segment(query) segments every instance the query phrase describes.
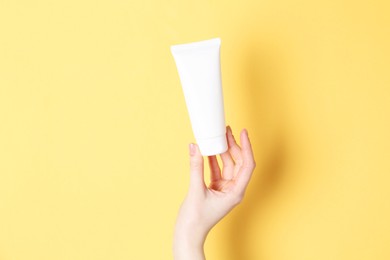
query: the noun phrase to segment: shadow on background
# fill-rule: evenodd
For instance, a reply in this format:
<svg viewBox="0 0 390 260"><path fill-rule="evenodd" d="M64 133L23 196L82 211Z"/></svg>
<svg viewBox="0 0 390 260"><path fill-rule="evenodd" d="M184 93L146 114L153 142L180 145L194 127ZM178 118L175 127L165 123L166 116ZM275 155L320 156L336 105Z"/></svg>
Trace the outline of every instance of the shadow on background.
<svg viewBox="0 0 390 260"><path fill-rule="evenodd" d="M252 234L259 231L254 229L262 220L263 213L266 211L267 203L278 191L279 185L284 175L284 170L287 156L286 151L286 136L284 133L284 122L283 81L283 76L279 74L284 71L283 67L284 65L278 56L278 52L271 44L268 48L264 43L258 43L249 48L245 48L248 52L244 61L243 72L244 76L247 81L243 83L243 87L246 91L247 107L250 122L249 135L251 140L255 155L257 166L253 175L244 199L243 204L239 206L231 217L230 236L227 247L229 251L229 260L245 260L260 259L258 248L255 253L253 249L260 246L259 241L253 240L253 237L265 236L267 234Z"/></svg>

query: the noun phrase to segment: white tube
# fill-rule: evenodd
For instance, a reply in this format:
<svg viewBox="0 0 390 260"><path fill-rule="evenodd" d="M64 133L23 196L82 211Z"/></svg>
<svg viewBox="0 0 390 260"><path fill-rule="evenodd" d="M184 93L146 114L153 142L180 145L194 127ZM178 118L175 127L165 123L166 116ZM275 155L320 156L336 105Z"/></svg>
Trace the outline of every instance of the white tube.
<svg viewBox="0 0 390 260"><path fill-rule="evenodd" d="M179 75L194 135L203 156L216 155L227 151L228 147L226 137L226 129L224 113L223 95L222 91L220 61L220 49L221 41L219 37L214 39L191 43L171 46L171 51L174 57Z"/></svg>

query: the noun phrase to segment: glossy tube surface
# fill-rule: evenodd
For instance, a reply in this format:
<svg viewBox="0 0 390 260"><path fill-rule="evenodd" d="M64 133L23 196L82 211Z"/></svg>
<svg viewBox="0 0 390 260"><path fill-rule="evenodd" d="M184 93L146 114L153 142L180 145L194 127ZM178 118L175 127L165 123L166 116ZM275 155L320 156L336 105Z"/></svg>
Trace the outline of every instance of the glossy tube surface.
<svg viewBox="0 0 390 260"><path fill-rule="evenodd" d="M220 50L221 40L218 38L215 39L171 46L171 51L174 57L179 75L194 135L203 156L220 154L224 152L228 149L226 137L226 131L222 88L221 79L220 56Z"/></svg>

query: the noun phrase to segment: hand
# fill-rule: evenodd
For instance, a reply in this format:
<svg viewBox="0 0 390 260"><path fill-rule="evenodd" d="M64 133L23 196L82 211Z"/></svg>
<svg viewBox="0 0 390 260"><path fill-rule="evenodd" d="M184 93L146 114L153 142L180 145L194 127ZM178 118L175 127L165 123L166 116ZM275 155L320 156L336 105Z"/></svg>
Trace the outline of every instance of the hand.
<svg viewBox="0 0 390 260"><path fill-rule="evenodd" d="M223 165L223 170L220 169L216 156L209 156L208 158L210 169L210 185L207 187L204 181L204 177L203 158L197 145L195 144L190 144L190 183L188 193L179 211L175 227L174 242L174 254L176 260L204 259L203 246L208 233L214 225L226 215L237 205L241 202L255 166L254 158L247 131L243 130L240 135L240 141L242 148L237 144L232 134L230 127L227 128L228 151L220 155Z"/></svg>

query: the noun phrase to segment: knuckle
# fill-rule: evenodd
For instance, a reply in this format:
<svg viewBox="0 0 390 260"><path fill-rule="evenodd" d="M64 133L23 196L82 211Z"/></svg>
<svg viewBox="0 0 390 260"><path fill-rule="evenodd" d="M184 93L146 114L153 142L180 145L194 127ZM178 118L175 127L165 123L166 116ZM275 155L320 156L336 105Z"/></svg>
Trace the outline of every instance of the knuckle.
<svg viewBox="0 0 390 260"><path fill-rule="evenodd" d="M236 165L240 165L239 166L243 165L243 161L242 158L237 158L236 163Z"/></svg>
<svg viewBox="0 0 390 260"><path fill-rule="evenodd" d="M190 168L191 171L197 172L201 170L202 169L200 165L191 165Z"/></svg>
<svg viewBox="0 0 390 260"><path fill-rule="evenodd" d="M190 160L190 167L193 168L197 168L201 167L202 164L201 163L199 160Z"/></svg>
<svg viewBox="0 0 390 260"><path fill-rule="evenodd" d="M256 163L253 161L248 161L250 162L246 162L243 166L244 168L252 171L256 167Z"/></svg>

